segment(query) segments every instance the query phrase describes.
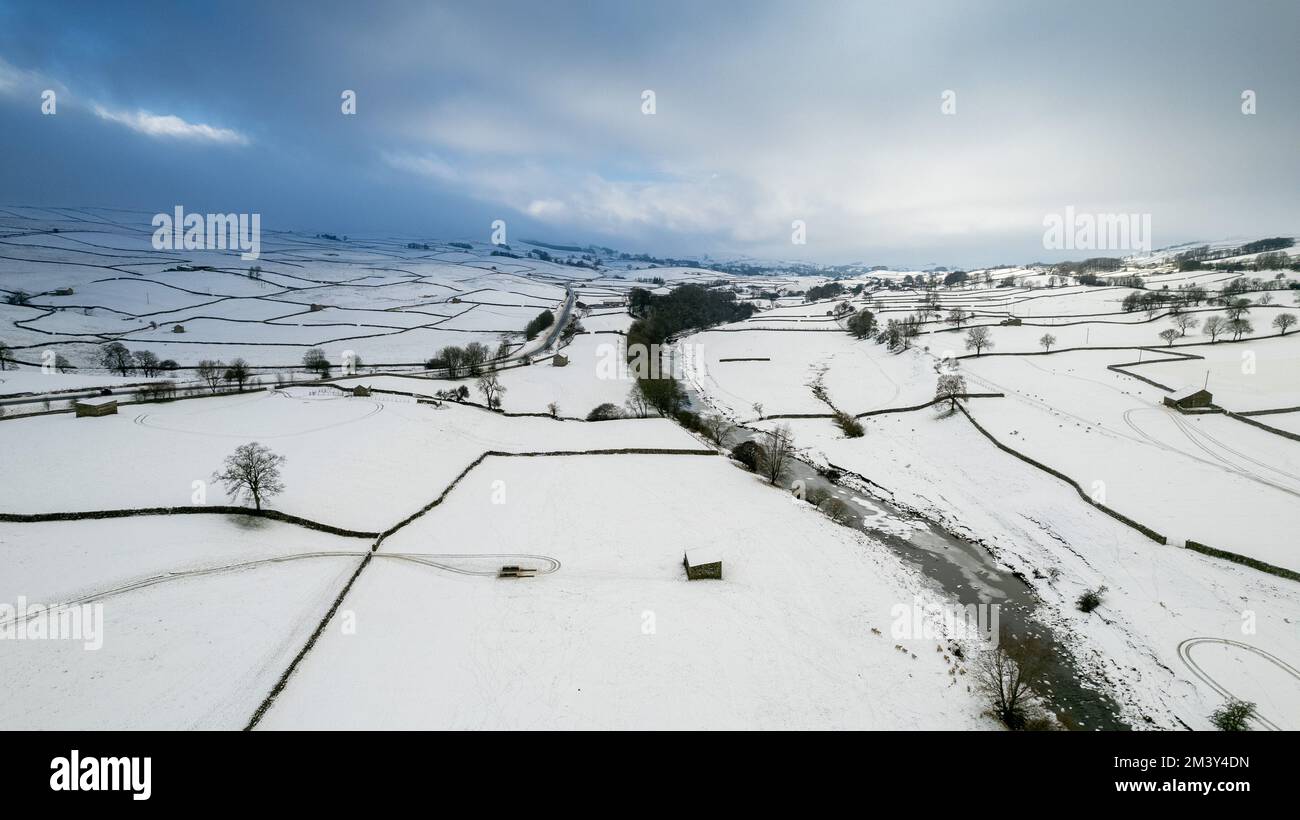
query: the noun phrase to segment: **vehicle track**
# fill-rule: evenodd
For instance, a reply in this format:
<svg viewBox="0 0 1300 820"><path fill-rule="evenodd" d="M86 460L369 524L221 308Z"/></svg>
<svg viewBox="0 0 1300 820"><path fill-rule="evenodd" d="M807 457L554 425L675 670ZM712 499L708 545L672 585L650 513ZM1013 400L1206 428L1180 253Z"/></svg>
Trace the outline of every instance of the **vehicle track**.
<svg viewBox="0 0 1300 820"><path fill-rule="evenodd" d="M1225 698L1235 698L1235 696L1206 673L1191 657L1191 649L1202 644L1217 644L1230 646L1246 650L1262 657L1300 681L1300 671L1286 662L1270 653L1249 644L1232 640L1206 637L1198 637L1184 640L1177 646L1180 658L1193 674ZM1253 719L1272 731L1282 731L1280 727L1261 715L1256 714Z"/></svg>
<svg viewBox="0 0 1300 820"><path fill-rule="evenodd" d="M531 562L539 563L541 567L525 567L534 571L537 576L555 573L562 565L559 560L549 556L530 554L442 554L375 552L366 551L314 551L290 554L209 567L170 571L140 578L112 587L95 591L48 607L46 611L53 612L70 607L86 604L170 582L221 574L300 560L323 558L363 558L368 555L375 558L405 561L460 575L480 577L496 577L501 566L512 563L520 565ZM23 615L0 623L5 624L22 622L30 619L31 615Z"/></svg>

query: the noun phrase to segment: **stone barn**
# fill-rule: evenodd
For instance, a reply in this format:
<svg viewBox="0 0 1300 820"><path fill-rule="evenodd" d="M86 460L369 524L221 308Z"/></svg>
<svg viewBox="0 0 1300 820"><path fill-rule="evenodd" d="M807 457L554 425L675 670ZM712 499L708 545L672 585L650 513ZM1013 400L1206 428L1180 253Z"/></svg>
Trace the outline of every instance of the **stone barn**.
<svg viewBox="0 0 1300 820"><path fill-rule="evenodd" d="M722 555L713 548L698 548L686 551L683 562L688 580L709 579L722 579Z"/></svg>
<svg viewBox="0 0 1300 820"><path fill-rule="evenodd" d="M352 395L355 397L371 397L371 388L368 386L357 385L352 388Z"/></svg>
<svg viewBox="0 0 1300 820"><path fill-rule="evenodd" d="M108 397L96 397L75 400L74 407L76 417L95 417L117 414L117 399Z"/></svg>
<svg viewBox="0 0 1300 820"><path fill-rule="evenodd" d="M1212 394L1206 389L1189 386L1173 392L1162 400L1165 405L1182 411L1191 410L1207 410L1211 408L1212 402Z"/></svg>

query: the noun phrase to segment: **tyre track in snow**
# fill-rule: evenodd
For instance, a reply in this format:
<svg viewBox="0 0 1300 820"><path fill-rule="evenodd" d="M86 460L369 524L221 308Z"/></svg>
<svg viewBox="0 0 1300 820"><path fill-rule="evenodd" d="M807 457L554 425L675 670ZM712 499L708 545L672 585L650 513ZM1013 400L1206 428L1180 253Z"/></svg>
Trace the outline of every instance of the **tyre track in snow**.
<svg viewBox="0 0 1300 820"><path fill-rule="evenodd" d="M469 554L373 553L367 551L313 551L289 554L214 566L177 570L146 576L111 587L94 591L49 607L41 613L54 613L72 607L92 603L166 583L241 571L300 560L330 558L359 558L369 555L378 558L404 561L459 575L481 577L496 577L501 562L515 562L522 566L527 562L536 562L542 565L532 570L539 576L556 572L562 565L559 560L549 556L530 554ZM0 622L4 625L26 621L33 617L34 613ZM473 565L482 563L498 566L492 569L476 569Z"/></svg>
<svg viewBox="0 0 1300 820"><path fill-rule="evenodd" d="M1192 673L1223 697L1237 699L1234 695L1203 670L1191 657L1191 651L1194 647L1204 644L1214 644L1229 646L1248 651L1265 659L1300 682L1300 671L1288 663L1266 651L1245 643L1232 640L1206 637L1197 637L1184 640L1178 646L1179 657ZM1257 713L1253 719L1272 731L1283 731L1278 725Z"/></svg>

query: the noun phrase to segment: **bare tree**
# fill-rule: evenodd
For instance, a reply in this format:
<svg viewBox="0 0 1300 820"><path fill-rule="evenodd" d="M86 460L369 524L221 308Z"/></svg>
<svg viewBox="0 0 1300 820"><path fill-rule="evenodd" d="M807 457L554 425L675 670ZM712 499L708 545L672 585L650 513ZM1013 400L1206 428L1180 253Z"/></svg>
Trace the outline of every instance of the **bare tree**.
<svg viewBox="0 0 1300 820"><path fill-rule="evenodd" d="M1297 318L1294 314L1288 313L1281 313L1276 316L1272 322L1272 326L1278 328L1281 335L1286 335L1288 329L1296 324Z"/></svg>
<svg viewBox="0 0 1300 820"><path fill-rule="evenodd" d="M482 393L489 408L497 409L501 407L503 393L507 392L507 388L500 384L495 373L489 373L480 377L477 381L477 388Z"/></svg>
<svg viewBox="0 0 1300 820"><path fill-rule="evenodd" d="M285 490L279 469L287 460L256 441L237 447L232 454L226 457L222 470L213 474L213 480L221 482L229 495L238 499L252 500L260 513L263 499L267 499Z"/></svg>
<svg viewBox="0 0 1300 820"><path fill-rule="evenodd" d="M968 321L973 317L973 314L958 307L951 310L945 320L948 323L959 329Z"/></svg>
<svg viewBox="0 0 1300 820"><path fill-rule="evenodd" d="M112 342L101 349L100 358L101 366L110 371L123 376L130 375L133 369L133 358L125 346L119 342Z"/></svg>
<svg viewBox="0 0 1300 820"><path fill-rule="evenodd" d="M998 645L980 655L975 664L976 682L981 692L990 698L993 712L1009 729L1025 728L1034 696L1030 683L1041 676L1051 655L1047 648L1035 638L1025 638L1009 646L1005 640L1000 640Z"/></svg>
<svg viewBox="0 0 1300 820"><path fill-rule="evenodd" d="M135 351L132 355L135 365L142 375L148 377L155 377L161 370L159 358L152 351L143 350L141 351Z"/></svg>
<svg viewBox="0 0 1300 820"><path fill-rule="evenodd" d="M1248 319L1239 317L1229 320L1227 324L1227 331L1232 333L1234 341L1238 340L1243 335L1248 335L1254 332L1253 326Z"/></svg>
<svg viewBox="0 0 1300 820"><path fill-rule="evenodd" d="M1180 331L1179 336L1186 336L1187 332L1197 326L1198 320L1189 314L1184 313L1180 313L1172 316L1172 320L1175 326Z"/></svg>
<svg viewBox="0 0 1300 820"><path fill-rule="evenodd" d="M314 373L320 378L324 378L328 376L331 366L322 349L318 348L311 348L303 355L303 364L306 370Z"/></svg>
<svg viewBox="0 0 1300 820"><path fill-rule="evenodd" d="M701 417L701 429L705 437L718 446L722 446L734 427L723 417L717 413Z"/></svg>
<svg viewBox="0 0 1300 820"><path fill-rule="evenodd" d="M1042 336L1039 341L1040 345L1044 348L1045 351L1050 351L1050 348L1055 344L1057 340L1055 336L1049 333Z"/></svg>
<svg viewBox="0 0 1300 820"><path fill-rule="evenodd" d="M557 418L560 411L558 403L554 402L550 402L547 406L548 412L552 418Z"/></svg>
<svg viewBox="0 0 1300 820"><path fill-rule="evenodd" d="M981 327L973 327L968 330L965 340L965 347L969 350L974 349L978 357L985 348L992 349L994 346L988 327L979 326Z"/></svg>
<svg viewBox="0 0 1300 820"><path fill-rule="evenodd" d="M482 369L482 365L487 361L491 350L485 345L478 342L470 342L464 349L464 363L470 375L478 375Z"/></svg>
<svg viewBox="0 0 1300 820"><path fill-rule="evenodd" d="M937 399L949 399L949 404L946 415L950 415L957 411L957 397L967 392L967 387L963 376L958 373L940 373L937 383L935 395Z"/></svg>
<svg viewBox="0 0 1300 820"><path fill-rule="evenodd" d="M232 361L227 369L223 372L223 377L226 382L236 383L241 392L249 378L249 368L247 362L241 358L237 358Z"/></svg>
<svg viewBox="0 0 1300 820"><path fill-rule="evenodd" d="M224 364L219 360L212 360L207 359L199 361L196 371L198 376L201 381L207 384L213 393L216 393L219 386L224 376Z"/></svg>
<svg viewBox="0 0 1300 820"><path fill-rule="evenodd" d="M789 425L783 424L767 432L761 446L762 457L759 471L774 485L780 483L788 473L794 452L793 439Z"/></svg>
<svg viewBox="0 0 1300 820"><path fill-rule="evenodd" d="M1203 326L1202 331L1205 335L1210 335L1212 344L1217 341L1217 336L1227 331L1227 327L1228 321L1222 316L1215 315L1207 318Z"/></svg>
<svg viewBox="0 0 1300 820"><path fill-rule="evenodd" d="M630 413L639 418L645 418L650 414L651 407L647 399L638 386L634 384L630 389L625 403Z"/></svg>
<svg viewBox="0 0 1300 820"><path fill-rule="evenodd" d="M1160 338L1166 342L1168 346L1172 346L1173 341L1180 337L1179 331L1175 328L1169 328L1162 331L1158 334Z"/></svg>

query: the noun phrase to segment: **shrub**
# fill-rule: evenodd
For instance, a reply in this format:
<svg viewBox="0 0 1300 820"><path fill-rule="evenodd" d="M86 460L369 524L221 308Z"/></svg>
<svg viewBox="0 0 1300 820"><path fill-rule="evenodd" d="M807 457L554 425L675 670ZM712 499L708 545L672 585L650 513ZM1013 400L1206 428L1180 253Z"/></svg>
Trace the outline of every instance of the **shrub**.
<svg viewBox="0 0 1300 820"><path fill-rule="evenodd" d="M1087 590L1079 596L1076 601L1076 605L1079 610L1086 613L1090 613L1099 607L1103 600L1103 596L1107 589L1104 585L1094 590Z"/></svg>
<svg viewBox="0 0 1300 820"><path fill-rule="evenodd" d="M735 446L730 453L732 457L743 464L746 468L753 472L757 472L762 462L762 447L756 442L749 439Z"/></svg>
<svg viewBox="0 0 1300 820"><path fill-rule="evenodd" d="M1221 731L1249 731L1248 721L1254 717L1256 708L1254 703L1242 701L1231 697L1228 702L1213 713L1210 718L1211 723Z"/></svg>
<svg viewBox="0 0 1300 820"><path fill-rule="evenodd" d="M622 417L622 412L617 406L611 403L603 403L592 409L586 417L587 421L601 421L618 419Z"/></svg>
<svg viewBox="0 0 1300 820"><path fill-rule="evenodd" d="M855 418L842 411L837 410L834 415L834 422L848 438L862 437L865 433L863 425Z"/></svg>

